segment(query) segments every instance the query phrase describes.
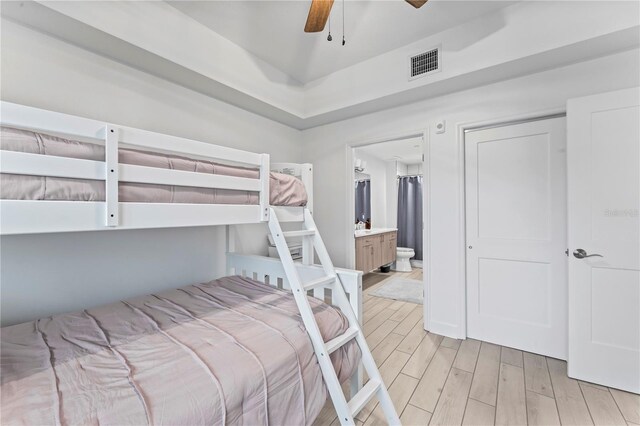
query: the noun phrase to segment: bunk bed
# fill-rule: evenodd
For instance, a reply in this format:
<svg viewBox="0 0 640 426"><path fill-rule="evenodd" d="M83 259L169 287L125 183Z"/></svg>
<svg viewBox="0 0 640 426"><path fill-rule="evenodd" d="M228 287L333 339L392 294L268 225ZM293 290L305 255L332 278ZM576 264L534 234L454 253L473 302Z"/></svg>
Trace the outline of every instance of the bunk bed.
<svg viewBox="0 0 640 426"><path fill-rule="evenodd" d="M343 424L354 424L354 416L376 394L391 424L399 421L358 323L362 315L361 272L334 268L312 220L312 167L308 164L270 164L269 156L20 105L2 101L0 105L2 132L0 156L0 235L226 225L227 229L227 277L104 306L2 328L2 424L68 423L233 424L311 424L323 405L328 391ZM267 222L281 259L236 253L231 226ZM303 262L294 264L288 251L287 238L303 238ZM347 403L340 383L351 376L351 400ZM280 222L300 222L304 229L284 232ZM362 387L362 365L367 371L370 381ZM322 265L313 264L316 253Z"/></svg>
<svg viewBox="0 0 640 426"><path fill-rule="evenodd" d="M268 218L270 202L269 180L275 176L270 173L269 156L147 131L10 103L2 102L0 106L2 112L1 123L12 136L3 149L1 163L3 175L20 175L25 189L35 180L33 176L46 176L59 186L84 184L83 194L73 194L74 188L62 188L57 193L65 196L47 199L56 203L40 203L46 195L22 193L18 198L12 194L2 197L2 234L13 234L104 230L113 228L126 229L240 224L264 221ZM294 201L301 201L308 197L312 206L310 165L281 164L276 166L291 174L298 174L303 185L297 185L283 174L276 175L275 180L307 189L307 195L297 195ZM184 202L167 202L165 197L148 196L154 186L166 195L174 190L162 191L162 187L185 188ZM199 188L200 192L216 190L229 198L222 203L202 202L206 195L192 203L194 192L187 189ZM287 205L285 196L283 206L274 206L284 221L302 221L302 209ZM174 164L186 158L193 160L183 170L167 168L164 164L174 158ZM41 155L48 147L52 147L55 155ZM236 200L244 194L247 200L241 204ZM217 173L216 168L222 168L225 174ZM119 199L121 191L126 199ZM146 199L135 200L136 195ZM144 187L147 191L134 191ZM62 135L66 140L55 137Z"/></svg>

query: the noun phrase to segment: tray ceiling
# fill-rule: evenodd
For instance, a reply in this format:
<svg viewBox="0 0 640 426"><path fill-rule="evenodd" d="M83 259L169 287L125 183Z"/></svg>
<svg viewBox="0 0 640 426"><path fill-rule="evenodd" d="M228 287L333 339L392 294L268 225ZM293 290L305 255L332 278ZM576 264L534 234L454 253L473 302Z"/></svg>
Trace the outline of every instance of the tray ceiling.
<svg viewBox="0 0 640 426"><path fill-rule="evenodd" d="M341 47L342 29L342 0L336 0L331 13L332 42L327 42L327 27L323 33L304 33L303 29L311 1L252 1L236 0L232 1L167 1L175 8L229 40L281 70L301 83L312 81L365 60L458 25L488 13L492 13L510 5L516 1L469 1L431 0L420 9L415 9L402 0L371 0L367 1L347 0L345 4L345 29L346 45Z"/></svg>

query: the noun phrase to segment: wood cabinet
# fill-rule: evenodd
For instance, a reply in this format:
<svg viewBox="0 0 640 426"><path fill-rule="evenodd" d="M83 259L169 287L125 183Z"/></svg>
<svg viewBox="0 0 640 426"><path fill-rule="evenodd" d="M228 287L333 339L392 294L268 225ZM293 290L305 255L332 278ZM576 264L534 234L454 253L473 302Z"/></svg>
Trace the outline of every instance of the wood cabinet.
<svg viewBox="0 0 640 426"><path fill-rule="evenodd" d="M397 252L396 231L385 233L386 234L381 234L381 265L386 265L395 261Z"/></svg>
<svg viewBox="0 0 640 426"><path fill-rule="evenodd" d="M363 237L356 238L356 269L362 271L367 272L373 269L374 257L374 245L378 245L375 242L375 238L369 236Z"/></svg>
<svg viewBox="0 0 640 426"><path fill-rule="evenodd" d="M396 231L387 232L356 237L356 269L366 273L379 267L387 265L396 260Z"/></svg>

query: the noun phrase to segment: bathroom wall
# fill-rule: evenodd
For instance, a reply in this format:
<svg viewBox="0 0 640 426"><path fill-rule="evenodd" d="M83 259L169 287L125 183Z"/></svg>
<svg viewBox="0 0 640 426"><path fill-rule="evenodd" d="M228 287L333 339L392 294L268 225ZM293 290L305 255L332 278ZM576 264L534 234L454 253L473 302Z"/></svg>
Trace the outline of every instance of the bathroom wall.
<svg viewBox="0 0 640 426"><path fill-rule="evenodd" d="M408 174L408 166L402 162L396 161L386 161L387 178L386 180L387 200L387 204L386 208L387 212L387 223L386 227L391 228L397 228L397 201L398 197L397 190L397 177Z"/></svg>
<svg viewBox="0 0 640 426"><path fill-rule="evenodd" d="M418 163L416 164L411 164L407 165L407 170L406 175L421 175L423 172L423 167L422 163Z"/></svg>
<svg viewBox="0 0 640 426"><path fill-rule="evenodd" d="M370 155L356 148L354 157L366 162L366 167L363 173L370 175L371 187L371 217L372 227L378 228L387 227L387 177L386 162Z"/></svg>
<svg viewBox="0 0 640 426"><path fill-rule="evenodd" d="M379 228L397 228L397 176L410 174L408 165L398 161L385 161L371 155L361 149L356 148L354 151L354 158L366 161L366 168L363 173L370 176L371 186L371 201L372 227ZM356 173L356 179L358 179L360 174Z"/></svg>

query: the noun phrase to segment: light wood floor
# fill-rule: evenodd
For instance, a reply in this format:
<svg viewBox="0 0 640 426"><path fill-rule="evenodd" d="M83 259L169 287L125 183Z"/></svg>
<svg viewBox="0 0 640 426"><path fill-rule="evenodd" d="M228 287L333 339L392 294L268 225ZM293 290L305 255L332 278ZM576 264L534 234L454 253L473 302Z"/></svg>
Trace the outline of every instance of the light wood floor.
<svg viewBox="0 0 640 426"><path fill-rule="evenodd" d="M471 339L461 341L425 332L423 328L422 305L375 297L369 294L395 274L370 273L364 277L364 331L377 364L404 425L593 425L640 425L640 396L568 378L566 372L566 362L534 354ZM385 424L384 417L374 398L356 418L358 425ZM330 399L314 425L339 425ZM422 279L422 270L418 269L403 275L409 278Z"/></svg>

